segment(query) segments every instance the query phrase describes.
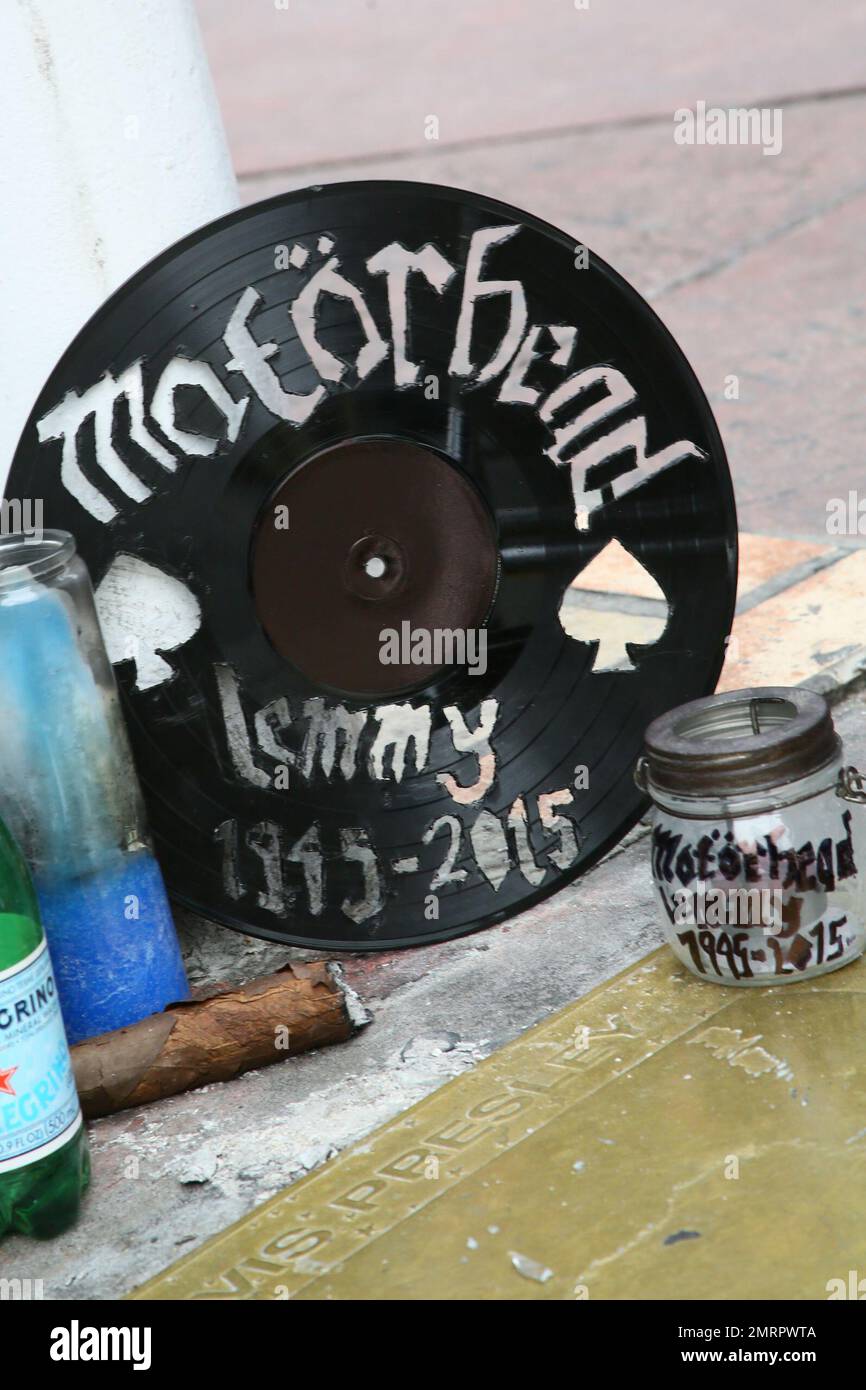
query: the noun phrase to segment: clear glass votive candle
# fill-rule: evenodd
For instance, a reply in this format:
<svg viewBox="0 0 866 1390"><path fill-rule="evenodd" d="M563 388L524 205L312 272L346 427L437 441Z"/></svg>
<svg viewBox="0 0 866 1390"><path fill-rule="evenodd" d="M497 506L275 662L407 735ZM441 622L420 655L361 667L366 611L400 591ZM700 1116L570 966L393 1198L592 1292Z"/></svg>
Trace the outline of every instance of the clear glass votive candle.
<svg viewBox="0 0 866 1390"><path fill-rule="evenodd" d="M53 962L69 1042L124 1026L190 994L162 876L149 840L143 803L111 668L100 631L89 574L68 533L48 530L35 539L20 535L0 538L0 815L16 838L30 866Z"/></svg>
<svg viewBox="0 0 866 1390"><path fill-rule="evenodd" d="M693 701L661 716L649 726L634 777L651 799L651 867L665 937L681 962L700 979L731 985L781 984L813 977L841 967L861 954L866 940L858 870L864 847L864 823L856 803L866 800L858 772L844 766L842 748L825 698L807 690L770 687L728 692Z"/></svg>

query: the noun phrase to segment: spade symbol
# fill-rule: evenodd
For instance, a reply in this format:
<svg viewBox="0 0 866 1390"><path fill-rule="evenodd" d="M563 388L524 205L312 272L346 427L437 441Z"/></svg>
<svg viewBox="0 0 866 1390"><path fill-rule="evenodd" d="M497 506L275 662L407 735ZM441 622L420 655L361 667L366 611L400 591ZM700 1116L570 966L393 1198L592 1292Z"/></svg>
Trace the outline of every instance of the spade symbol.
<svg viewBox="0 0 866 1390"><path fill-rule="evenodd" d="M113 665L129 660L135 662L137 690L148 690L172 678L176 670L159 654L173 651L188 641L200 629L201 610L197 599L183 582L135 556L121 553L116 556L96 590L96 604L109 658Z"/></svg>
<svg viewBox="0 0 866 1390"><path fill-rule="evenodd" d="M665 595L649 572L616 540L611 540L580 573L580 588L567 588L559 613L559 619L566 634L574 640L598 645L593 660L592 671L635 670L628 646L650 647L660 640L667 625L669 612Z"/></svg>

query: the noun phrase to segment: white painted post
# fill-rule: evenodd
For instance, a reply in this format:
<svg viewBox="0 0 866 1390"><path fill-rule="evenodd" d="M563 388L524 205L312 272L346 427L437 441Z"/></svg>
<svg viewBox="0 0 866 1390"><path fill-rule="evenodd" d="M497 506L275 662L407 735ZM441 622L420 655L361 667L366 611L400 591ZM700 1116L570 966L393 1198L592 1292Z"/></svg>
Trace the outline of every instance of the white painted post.
<svg viewBox="0 0 866 1390"><path fill-rule="evenodd" d="M0 494L22 429L49 372L78 329L112 291L145 262L186 233L238 205L236 184L192 0L2 0L0 7Z"/></svg>

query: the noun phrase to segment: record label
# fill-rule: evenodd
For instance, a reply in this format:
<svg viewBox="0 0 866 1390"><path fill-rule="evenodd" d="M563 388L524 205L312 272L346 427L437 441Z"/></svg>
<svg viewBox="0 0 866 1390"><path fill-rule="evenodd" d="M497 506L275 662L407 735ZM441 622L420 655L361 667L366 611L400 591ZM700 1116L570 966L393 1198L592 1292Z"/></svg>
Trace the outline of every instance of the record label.
<svg viewBox="0 0 866 1390"><path fill-rule="evenodd" d="M372 181L306 189L251 206L200 229L141 270L85 326L51 376L33 411L13 462L8 497L42 500L44 525L71 530L90 569L169 891L195 911L245 931L303 945L365 949L443 939L504 919L568 882L618 840L642 808L631 774L647 723L672 706L712 691L721 668L735 600L736 522L726 460L708 405L684 357L656 315L605 262L544 222L483 196L423 184ZM611 640L612 615L599 607L597 632L568 623L572 580L609 548L624 549L665 597L661 629L653 641Z"/></svg>

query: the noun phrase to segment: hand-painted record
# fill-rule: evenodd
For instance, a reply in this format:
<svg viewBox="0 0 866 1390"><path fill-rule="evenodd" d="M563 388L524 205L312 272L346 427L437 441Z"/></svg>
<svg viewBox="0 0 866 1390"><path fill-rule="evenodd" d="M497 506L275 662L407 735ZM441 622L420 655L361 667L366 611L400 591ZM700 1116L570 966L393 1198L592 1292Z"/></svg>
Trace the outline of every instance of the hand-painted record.
<svg viewBox="0 0 866 1390"><path fill-rule="evenodd" d="M42 500L44 525L72 530L91 571L168 887L177 901L235 928L302 945L366 949L444 939L506 918L570 881L622 836L642 807L631 775L646 724L668 708L714 690L732 617L736 566L736 520L726 460L708 405L684 357L655 314L613 270L569 237L529 215L485 197L423 184L372 181L306 189L248 207L201 229L148 265L109 300L72 343L38 401L14 459L9 497ZM629 625L571 587L589 565L625 551L659 593L659 622L644 636L638 598Z"/></svg>

